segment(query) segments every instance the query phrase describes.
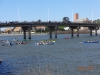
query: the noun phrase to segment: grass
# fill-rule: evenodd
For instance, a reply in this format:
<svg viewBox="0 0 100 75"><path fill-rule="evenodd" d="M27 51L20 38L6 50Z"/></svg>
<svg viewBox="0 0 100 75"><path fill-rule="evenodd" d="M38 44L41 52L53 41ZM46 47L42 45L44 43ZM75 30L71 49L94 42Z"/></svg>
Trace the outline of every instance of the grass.
<svg viewBox="0 0 100 75"><path fill-rule="evenodd" d="M59 26L60 29L63 29L68 26Z"/></svg>

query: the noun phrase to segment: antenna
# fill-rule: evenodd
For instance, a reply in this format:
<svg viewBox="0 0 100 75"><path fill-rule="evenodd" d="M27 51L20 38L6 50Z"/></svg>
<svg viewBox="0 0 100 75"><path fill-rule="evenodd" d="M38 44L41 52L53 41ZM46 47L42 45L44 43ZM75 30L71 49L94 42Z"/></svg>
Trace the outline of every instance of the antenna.
<svg viewBox="0 0 100 75"><path fill-rule="evenodd" d="M48 8L48 23L49 21L49 6Z"/></svg>
<svg viewBox="0 0 100 75"><path fill-rule="evenodd" d="M18 21L20 21L20 17L19 10L19 5L18 7Z"/></svg>

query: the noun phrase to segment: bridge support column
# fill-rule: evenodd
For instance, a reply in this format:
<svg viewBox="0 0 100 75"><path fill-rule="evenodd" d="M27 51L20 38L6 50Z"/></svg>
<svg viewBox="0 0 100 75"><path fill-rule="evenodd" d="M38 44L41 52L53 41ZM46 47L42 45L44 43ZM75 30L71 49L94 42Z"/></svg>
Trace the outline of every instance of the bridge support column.
<svg viewBox="0 0 100 75"><path fill-rule="evenodd" d="M52 38L52 28L50 26L49 30L50 34L50 38Z"/></svg>
<svg viewBox="0 0 100 75"><path fill-rule="evenodd" d="M25 27L22 27L23 31L23 38L26 39L26 30L28 30L29 34L29 39L31 39L31 31L30 33L31 27L27 26L23 26Z"/></svg>
<svg viewBox="0 0 100 75"><path fill-rule="evenodd" d="M23 35L24 33L23 37L25 38L22 39L26 39L26 29L23 29Z"/></svg>
<svg viewBox="0 0 100 75"><path fill-rule="evenodd" d="M95 36L97 36L97 29L95 29Z"/></svg>
<svg viewBox="0 0 100 75"><path fill-rule="evenodd" d="M77 37L79 37L79 29L77 29Z"/></svg>
<svg viewBox="0 0 100 75"><path fill-rule="evenodd" d="M79 37L79 32L80 26L78 26L77 29L77 37Z"/></svg>
<svg viewBox="0 0 100 75"><path fill-rule="evenodd" d="M51 37L52 39L52 31L54 30L54 26L48 26L49 30L50 39Z"/></svg>
<svg viewBox="0 0 100 75"><path fill-rule="evenodd" d="M73 28L71 28L71 37L73 37Z"/></svg>
<svg viewBox="0 0 100 75"><path fill-rule="evenodd" d="M90 36L92 36L92 29L90 29Z"/></svg>
<svg viewBox="0 0 100 75"><path fill-rule="evenodd" d="M31 39L31 30L29 29L28 31L29 39Z"/></svg>
<svg viewBox="0 0 100 75"><path fill-rule="evenodd" d="M58 26L56 24L55 29L55 38L57 38L57 34Z"/></svg>
<svg viewBox="0 0 100 75"><path fill-rule="evenodd" d="M95 36L97 36L97 30L99 29L98 25L95 29Z"/></svg>
<svg viewBox="0 0 100 75"><path fill-rule="evenodd" d="M31 34L32 26L28 27L28 39L31 39Z"/></svg>
<svg viewBox="0 0 100 75"><path fill-rule="evenodd" d="M57 29L55 29L55 38L57 38Z"/></svg>

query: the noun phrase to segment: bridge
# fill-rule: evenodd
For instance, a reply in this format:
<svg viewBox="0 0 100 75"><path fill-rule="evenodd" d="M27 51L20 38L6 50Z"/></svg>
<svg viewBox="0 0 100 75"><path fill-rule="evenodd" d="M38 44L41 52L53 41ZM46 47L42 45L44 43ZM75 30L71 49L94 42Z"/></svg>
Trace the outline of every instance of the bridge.
<svg viewBox="0 0 100 75"><path fill-rule="evenodd" d="M47 26L49 28L50 38L52 38L52 31L55 30L55 38L57 38L57 31L59 26L66 26L70 27L71 33L71 37L73 37L73 29L77 29L77 37L79 37L79 31L80 27L88 27L88 28L90 31L90 36L92 36L92 30L95 30L95 34L97 37L97 31L99 28L98 24L94 23L79 23L71 22L66 19L66 16L65 18L64 16L63 21L57 22L59 21L55 21L51 22L53 21L43 22L41 20L29 22L26 21L22 22L15 21L9 22L5 21L7 22L0 22L0 26L1 28L4 27L22 27L23 33L23 38L26 39L26 30L28 30L29 39L31 39L31 33L32 27L41 26Z"/></svg>

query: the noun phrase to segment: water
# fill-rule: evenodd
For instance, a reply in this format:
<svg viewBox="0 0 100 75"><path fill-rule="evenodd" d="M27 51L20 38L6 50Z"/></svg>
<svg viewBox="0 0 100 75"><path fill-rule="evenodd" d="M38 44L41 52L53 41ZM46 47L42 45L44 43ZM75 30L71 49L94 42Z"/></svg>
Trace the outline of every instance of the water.
<svg viewBox="0 0 100 75"><path fill-rule="evenodd" d="M2 46L2 43L0 43L0 59L4 61L0 64L0 75L41 75L45 75L45 73L49 75L100 75L100 44L95 43L91 44L82 44L78 42L82 42L85 38L85 40L100 40L100 35L96 36L92 35L94 36L90 37L89 34L81 35L77 39L76 34L74 38L68 39L63 39L65 36L70 37L70 35L66 34L67 35L63 34L65 35L58 35L58 38L52 40L56 40L56 43L53 45L43 45L37 46L33 43L40 41L40 40L44 40L49 39L49 36L47 35L32 35L32 40L27 40L28 43L23 45L17 45L17 47L14 43L16 42L12 42L13 44L13 46ZM0 36L0 39L7 39L11 41L12 41L12 39L16 37L17 38L22 41L23 37L22 35L17 36L15 35L11 35L9 36ZM83 67L87 68L85 70ZM89 67L92 67L92 69L90 68L89 70ZM80 67L82 67L82 68L81 70ZM54 36L52 37L54 38ZM40 71L40 74L39 73Z"/></svg>

